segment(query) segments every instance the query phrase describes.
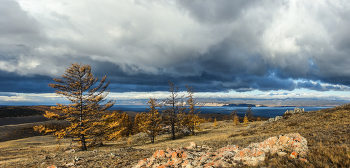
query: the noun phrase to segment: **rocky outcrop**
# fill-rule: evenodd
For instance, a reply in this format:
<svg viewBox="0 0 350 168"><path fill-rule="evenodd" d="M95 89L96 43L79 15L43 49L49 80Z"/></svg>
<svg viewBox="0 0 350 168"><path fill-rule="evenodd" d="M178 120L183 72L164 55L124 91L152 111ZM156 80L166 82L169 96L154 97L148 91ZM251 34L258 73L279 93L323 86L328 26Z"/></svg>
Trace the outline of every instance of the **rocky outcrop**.
<svg viewBox="0 0 350 168"><path fill-rule="evenodd" d="M276 116L275 118L271 118L266 121L268 122L274 122L279 120L283 118L282 116Z"/></svg>
<svg viewBox="0 0 350 168"><path fill-rule="evenodd" d="M274 122L284 118L285 117L286 117L296 114L305 112L304 109L303 107L303 109L297 108L293 109L295 110L288 110L282 115L284 116L276 116L275 118L271 118L264 122L262 123L264 124Z"/></svg>
<svg viewBox="0 0 350 168"><path fill-rule="evenodd" d="M303 109L297 108L293 109L295 110L289 110L288 112L288 110L282 115L285 116L283 117L292 115L305 112L304 109L303 107Z"/></svg>
<svg viewBox="0 0 350 168"><path fill-rule="evenodd" d="M151 157L139 161L135 168L146 167L164 168L167 167L181 167L185 168L200 167L231 167L239 165L255 166L264 161L267 152L272 154L276 153L281 156L286 156L289 152L289 157L301 160L302 161L308 161L302 157L306 156L308 151L307 140L298 133L292 133L277 137L271 137L260 143L252 143L246 148L241 148L235 145L229 145L215 151L209 147L204 145L202 146L198 146L193 142L187 147L181 147L170 149L156 151Z"/></svg>

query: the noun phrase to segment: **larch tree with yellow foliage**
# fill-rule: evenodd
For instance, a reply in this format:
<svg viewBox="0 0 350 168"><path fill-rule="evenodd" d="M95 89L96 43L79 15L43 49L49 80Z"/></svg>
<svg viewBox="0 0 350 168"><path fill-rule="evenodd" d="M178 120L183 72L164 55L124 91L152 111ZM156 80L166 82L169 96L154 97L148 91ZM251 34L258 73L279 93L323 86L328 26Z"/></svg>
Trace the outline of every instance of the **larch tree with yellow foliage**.
<svg viewBox="0 0 350 168"><path fill-rule="evenodd" d="M102 128L104 131L104 140L110 141L111 140L115 140L131 135L133 131L133 124L131 120L129 115L124 112L124 113L113 112L113 113L108 115L104 115L102 118L102 124L103 124Z"/></svg>
<svg viewBox="0 0 350 168"><path fill-rule="evenodd" d="M187 114L186 113L182 119L181 124L182 125L189 129L192 135L196 134L194 133L196 132L193 131L201 129L199 127L201 120L198 115L201 112L197 110L200 108L196 108L195 105L195 100L193 97L194 91L193 87L187 86L186 84L188 97L187 101L186 101L189 107L188 108L189 110Z"/></svg>
<svg viewBox="0 0 350 168"><path fill-rule="evenodd" d="M148 102L149 106L149 110L148 113L140 113L142 114L138 117L142 117L142 120L138 122L139 126L140 129L144 132L148 134L151 138L151 142L154 143L155 138L159 133L161 130L162 126L161 121L162 123L162 119L158 111L159 110L155 108L158 107L158 106L156 102L158 100L154 99L150 98L150 99Z"/></svg>
<svg viewBox="0 0 350 168"><path fill-rule="evenodd" d="M247 116L246 114L243 120L244 125L247 126L249 121Z"/></svg>
<svg viewBox="0 0 350 168"><path fill-rule="evenodd" d="M58 79L54 78L55 84L49 84L50 87L57 89L55 92L59 95L66 98L71 102L68 105L56 103L58 105L51 108L59 110L65 115L61 116L54 113L46 112L45 117L52 119L65 119L70 122L70 126L64 129L55 131L55 134L60 138L67 136L71 136L75 138L74 140L79 141L82 150L87 150L87 143L93 141L97 136L102 134L100 129L101 127L102 112L114 105L115 101L111 100L107 101L106 98L109 92L107 89L109 83L105 83L106 79L106 75L99 81L98 77L95 78L91 72L91 68L90 65L83 65L76 63L65 69L65 73L62 75L62 79Z"/></svg>
<svg viewBox="0 0 350 168"><path fill-rule="evenodd" d="M239 122L239 118L236 113L233 117L233 123L235 126L241 122Z"/></svg>
<svg viewBox="0 0 350 168"><path fill-rule="evenodd" d="M239 120L239 118L237 114L238 113L235 109L232 113L231 111L230 118L231 119L233 120L233 125L235 125L235 126L240 123Z"/></svg>
<svg viewBox="0 0 350 168"><path fill-rule="evenodd" d="M142 125L139 123L143 122L144 115L143 117L142 113L137 113L139 114L136 114L133 125L133 133L136 134L140 132L142 132L142 131L139 125Z"/></svg>
<svg viewBox="0 0 350 168"><path fill-rule="evenodd" d="M216 117L213 123L213 126L216 127L218 125Z"/></svg>

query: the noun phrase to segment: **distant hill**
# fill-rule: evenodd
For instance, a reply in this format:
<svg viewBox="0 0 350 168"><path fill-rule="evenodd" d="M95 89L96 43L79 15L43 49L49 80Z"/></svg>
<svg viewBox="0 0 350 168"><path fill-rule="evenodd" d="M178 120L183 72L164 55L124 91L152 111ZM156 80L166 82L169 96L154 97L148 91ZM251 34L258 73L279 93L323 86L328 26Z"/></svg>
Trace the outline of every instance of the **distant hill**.
<svg viewBox="0 0 350 168"><path fill-rule="evenodd" d="M264 105L247 104L241 103L243 104L227 104L222 106L238 107L249 107L247 106L256 107L268 107Z"/></svg>
<svg viewBox="0 0 350 168"><path fill-rule="evenodd" d="M51 106L4 106L0 107L0 118L13 117L17 117L32 116L41 115L45 114L45 111L57 112L59 111L53 110L49 107Z"/></svg>

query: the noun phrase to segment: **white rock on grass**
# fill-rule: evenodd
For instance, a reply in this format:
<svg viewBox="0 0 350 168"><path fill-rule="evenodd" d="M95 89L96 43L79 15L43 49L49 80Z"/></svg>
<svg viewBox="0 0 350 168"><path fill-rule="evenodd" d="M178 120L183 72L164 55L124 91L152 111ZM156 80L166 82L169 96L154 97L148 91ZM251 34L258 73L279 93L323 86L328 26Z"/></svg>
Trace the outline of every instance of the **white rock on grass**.
<svg viewBox="0 0 350 168"><path fill-rule="evenodd" d="M249 166L255 166L264 161L267 153L276 153L280 156L284 156L291 152L290 157L304 161L308 161L302 157L306 157L308 149L307 144L307 140L298 133L293 133L279 136L280 137L271 137L260 143L252 143L246 148L242 149L238 146L234 145L229 145L213 152L209 152L208 147L204 145L202 146L198 146L193 142L191 142L190 146L184 148L180 147L172 149L168 148L166 151L160 150L156 151L153 156L139 161L135 168L139 168L144 166L149 167L159 166L170 167L232 167L241 164Z"/></svg>

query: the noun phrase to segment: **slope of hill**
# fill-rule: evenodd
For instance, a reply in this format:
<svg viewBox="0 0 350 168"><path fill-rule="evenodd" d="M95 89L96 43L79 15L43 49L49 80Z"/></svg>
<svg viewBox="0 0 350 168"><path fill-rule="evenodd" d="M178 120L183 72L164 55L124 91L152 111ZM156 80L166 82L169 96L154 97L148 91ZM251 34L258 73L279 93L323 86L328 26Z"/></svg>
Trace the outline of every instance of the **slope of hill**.
<svg viewBox="0 0 350 168"><path fill-rule="evenodd" d="M51 165L65 166L74 165L78 167L131 167L137 164L138 160L150 157L156 150L161 149L174 148L182 146L188 146L190 142L194 142L198 145L207 145L215 150L227 145L237 145L243 147L247 146L253 142L260 142L272 136L277 136L296 132L307 139L309 151L306 158L309 162L304 162L289 158L287 155L283 157L275 155L268 155L263 163L258 166L263 167L350 167L350 104L333 108L297 114L282 119L275 122L263 124L263 121L255 122L251 122L249 128L243 125L233 126L232 121L219 121L217 127L213 127L213 123L207 123L201 124L202 131L198 132L196 136L185 136L175 140L170 140L170 136L166 134L157 137L154 144L143 134L134 135L132 138L124 138L119 141L109 142L102 147L90 148L89 151L73 151L69 138L62 141L58 147L54 137L50 135L44 136L40 136L10 141L0 143L0 167L47 167Z"/></svg>
<svg viewBox="0 0 350 168"><path fill-rule="evenodd" d="M32 116L41 115L45 114L45 111L58 112L60 112L56 110L52 110L51 107L52 106L1 106L0 109L0 118L13 117L17 117Z"/></svg>

